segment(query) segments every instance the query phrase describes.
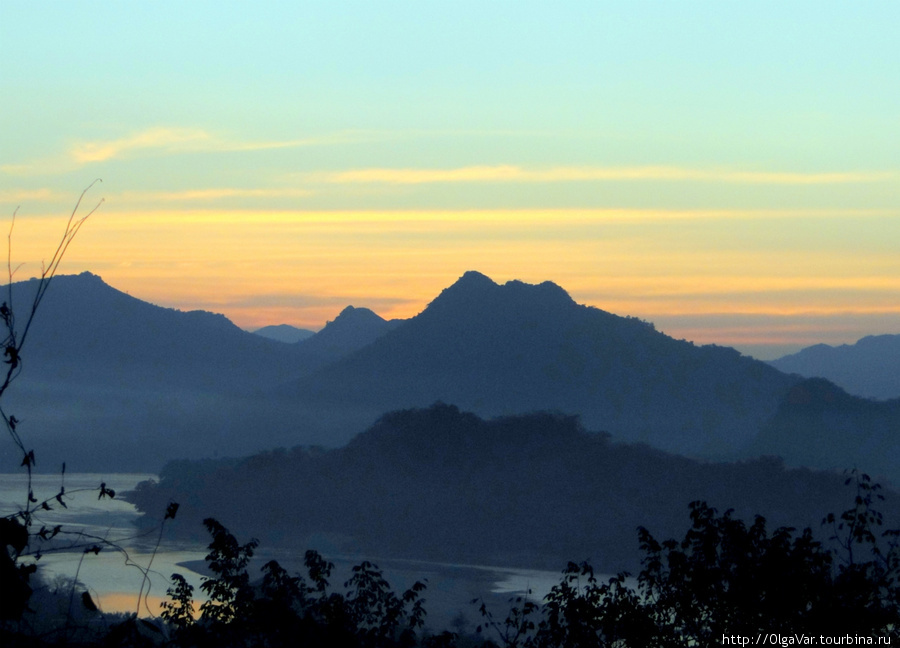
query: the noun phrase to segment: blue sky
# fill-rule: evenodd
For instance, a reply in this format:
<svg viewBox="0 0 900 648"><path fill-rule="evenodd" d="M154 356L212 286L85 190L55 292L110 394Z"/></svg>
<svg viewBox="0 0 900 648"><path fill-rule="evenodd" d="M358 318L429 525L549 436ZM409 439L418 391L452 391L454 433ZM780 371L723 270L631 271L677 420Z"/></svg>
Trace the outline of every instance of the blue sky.
<svg viewBox="0 0 900 648"><path fill-rule="evenodd" d="M899 7L896 3L524 2L399 2L215 3L3 2L0 12L0 214L18 212L16 250L32 274L81 189L101 177L89 196L106 200L71 250L63 271L94 270L115 287L162 305L219 311L246 328L283 322L317 328L347 305L369 306L386 317L411 316L467 269L481 270L498 280L557 281L580 302L649 319L673 336L731 345L768 358L815 342L848 343L867 333L900 333L900 166Z"/></svg>

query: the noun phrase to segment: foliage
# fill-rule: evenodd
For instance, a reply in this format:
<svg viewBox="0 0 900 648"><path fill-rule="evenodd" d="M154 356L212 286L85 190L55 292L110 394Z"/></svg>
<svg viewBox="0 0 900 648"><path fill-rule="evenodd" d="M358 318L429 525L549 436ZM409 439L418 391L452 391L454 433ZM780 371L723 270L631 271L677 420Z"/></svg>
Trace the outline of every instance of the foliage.
<svg viewBox="0 0 900 648"><path fill-rule="evenodd" d="M853 473L847 482L856 481L857 493L853 506L836 519L830 515L824 521L835 526L838 549L831 549L814 539L810 528L799 533L785 526L768 533L764 519L758 515L749 527L727 510L723 515L699 500L690 505L691 526L682 540L657 541L645 528L638 531L645 559L635 587L628 584L627 574L620 574L601 585L589 564L569 564L562 582L553 588L539 611L531 607L515 608L501 625L482 609L488 628L492 628L503 646L532 648L618 646L704 646L717 644L723 635L839 636L900 636L900 558L895 540L897 530L876 535L874 527L881 524L881 514L871 508L879 493L868 476Z"/></svg>
<svg viewBox="0 0 900 648"><path fill-rule="evenodd" d="M48 528L42 526L35 531L37 512L50 510L55 506L65 507L66 492L63 483L55 496L39 501L34 495L32 475L36 460L34 450L26 445L19 428L20 420L0 407L0 416L11 440L22 458L20 466L24 468L27 494L25 503L18 511L0 518L0 623L19 620L26 610L33 590L29 582L36 569L36 563L22 560L31 542L47 542L60 533L60 527ZM8 236L8 291L6 299L0 306L0 332L5 369L0 375L0 398L20 374L24 365L23 349L37 312L68 248L86 220L96 211L102 201L84 215L79 215L82 199L96 181L83 191L69 217L62 236L49 262L44 263L31 302L20 309L13 299L12 283L16 269L12 265L12 233L16 218L14 213ZM100 497L115 495L102 484L100 490ZM61 471L64 478L65 468L64 464ZM0 626L0 631L4 631L6 626Z"/></svg>
<svg viewBox="0 0 900 648"><path fill-rule="evenodd" d="M171 578L174 584L167 589L167 595L172 600L161 603L162 611L161 618L177 630L184 630L194 623L193 587L180 573L173 573Z"/></svg>
<svg viewBox="0 0 900 648"><path fill-rule="evenodd" d="M262 567L263 577L252 583L248 569L257 545L254 539L243 545L216 520L209 518L203 522L212 537L206 561L213 576L206 578L200 587L210 599L200 605L201 616L195 620L193 616L192 588L181 575L173 574L174 586L167 591L171 600L163 604L163 618L173 630L176 643L223 646L242 645L294 645L305 640L314 645L375 647L411 646L416 644L415 630L423 626L425 612L420 594L426 587L419 581L399 596L395 594L379 569L368 560L353 568L352 576L344 584L345 594L331 592L329 582L334 566L315 551L307 551L305 558L307 577L290 575L277 561L269 561Z"/></svg>
<svg viewBox="0 0 900 648"><path fill-rule="evenodd" d="M217 612L193 619L190 587L178 576L163 616L174 630L175 645L320 645L377 647L412 646L500 646L512 648L678 647L716 645L723 635L900 636L900 556L896 541L898 531L876 532L883 519L874 508L880 489L867 476L854 473L846 480L857 488L853 506L839 516L827 516L823 522L834 527L831 547L815 539L811 530L781 527L769 532L762 516L747 525L729 510L722 514L702 501L690 503L690 527L682 540L659 541L644 527L637 531L644 559L636 579L622 572L601 583L590 563L569 563L561 580L540 603L529 595L515 596L504 619L496 616L483 599L479 607L483 620L476 630L482 640L446 632L428 637L416 632L424 626L424 584L418 583L398 597L375 565L367 561L355 566L342 594L329 591L329 582L334 566L312 550L306 553L306 577L288 574L275 560L262 566L263 578L252 584L247 570L256 542L242 545L214 519L205 522L213 537L208 558L213 577L202 586L216 598Z"/></svg>

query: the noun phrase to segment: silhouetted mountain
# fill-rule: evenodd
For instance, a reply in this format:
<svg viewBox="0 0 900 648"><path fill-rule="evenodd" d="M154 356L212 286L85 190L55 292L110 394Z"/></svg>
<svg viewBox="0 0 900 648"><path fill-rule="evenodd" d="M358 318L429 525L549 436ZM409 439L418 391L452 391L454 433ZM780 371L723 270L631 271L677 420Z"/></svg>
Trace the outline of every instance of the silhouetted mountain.
<svg viewBox="0 0 900 648"><path fill-rule="evenodd" d="M281 390L304 401L358 407L361 416L444 401L488 417L548 409L581 415L587 426L607 430L620 439L644 441L668 450L709 455L730 452L749 442L763 423L775 413L779 400L797 380L727 347L699 346L658 333L649 323L576 304L561 287L548 282L533 286L515 280L501 286L477 272L469 272L442 293L423 311L362 349Z"/></svg>
<svg viewBox="0 0 900 648"><path fill-rule="evenodd" d="M808 379L794 386L780 405L776 414L764 427L750 448L750 452L782 456L787 463L820 468L842 469L855 467L898 484L900 479L900 399L878 402L850 395L835 385L823 379Z"/></svg>
<svg viewBox="0 0 900 648"><path fill-rule="evenodd" d="M900 335L866 336L852 345L831 346L820 344L806 348L795 354L787 355L769 363L783 372L798 374L805 377L821 377L829 380L853 394L867 398L888 399L900 397Z"/></svg>
<svg viewBox="0 0 900 648"><path fill-rule="evenodd" d="M160 391L174 389L220 393L224 391L253 392L285 380L304 370L304 355L298 347L288 347L242 330L222 315L203 311L185 312L153 305L116 290L90 272L75 276L59 276L54 279L36 317L25 346L23 380L32 382L60 380L133 389ZM13 307L28 304L37 284L35 280L13 285Z"/></svg>
<svg viewBox="0 0 900 648"><path fill-rule="evenodd" d="M292 344L300 342L314 335L315 331L299 328L285 324L266 326L252 331L254 334L282 342Z"/></svg>
<svg viewBox="0 0 900 648"><path fill-rule="evenodd" d="M348 306L333 320L328 322L323 329L302 343L303 350L309 354L329 360L336 360L366 346L397 326L400 322L396 320L386 321L369 309Z"/></svg>
<svg viewBox="0 0 900 648"><path fill-rule="evenodd" d="M202 533L200 518L213 515L240 537L261 537L265 544L312 545L325 551L497 565L528 565L556 568L570 560L590 559L597 568L608 570L635 569L638 558L637 525L647 526L656 537L682 536L686 527L688 502L699 499L751 521L754 514L766 516L770 528L783 525L818 528L823 516L852 508L855 491L844 487L842 475L787 468L772 458L737 463L709 464L678 457L645 446L614 443L604 434L585 432L575 417L543 413L487 421L440 403L429 408L388 413L343 448L331 450L301 449L266 453L231 462L173 462L162 471L160 484L145 483L129 497L154 525L170 500L182 504L173 528L180 534ZM900 522L900 501L892 492L879 505L889 523Z"/></svg>
<svg viewBox="0 0 900 648"><path fill-rule="evenodd" d="M286 345L242 330L221 315L199 311L185 312L151 305L112 288L95 275L84 273L77 276L58 276L53 280L26 339L22 357L22 374L5 396L4 409L20 418L23 437L36 450L38 469L55 470L65 460L73 470L155 470L171 457L240 455L280 445L297 444L299 428L313 441L327 439L325 415L304 413L286 402L274 407L264 390L312 369L314 362L298 345ZM12 304L21 328L38 282L34 280L12 284ZM11 454L4 459L19 462Z"/></svg>

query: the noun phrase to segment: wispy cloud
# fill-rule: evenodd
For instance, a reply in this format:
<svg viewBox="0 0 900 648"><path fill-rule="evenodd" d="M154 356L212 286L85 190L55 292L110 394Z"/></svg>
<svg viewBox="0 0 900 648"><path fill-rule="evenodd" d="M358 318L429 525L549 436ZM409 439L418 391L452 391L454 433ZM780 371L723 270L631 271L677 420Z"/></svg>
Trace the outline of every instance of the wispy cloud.
<svg viewBox="0 0 900 648"><path fill-rule="evenodd" d="M149 150L181 151L208 148L214 141L211 135L203 130L159 127L135 133L128 136L112 140L82 142L73 147L70 152L75 161L81 163L99 162L120 157L134 151Z"/></svg>
<svg viewBox="0 0 900 648"><path fill-rule="evenodd" d="M313 194L312 190L291 188L265 188L253 189L231 188L210 188L206 189L187 190L170 192L124 192L120 197L127 200L158 201L201 201L231 198L288 198L305 197Z"/></svg>
<svg viewBox="0 0 900 648"><path fill-rule="evenodd" d="M72 148L70 153L74 160L81 163L98 162L121 157L141 151L157 150L171 153L194 152L237 152L271 150L347 142L370 138L372 136L362 133L345 132L317 137L297 139L248 141L232 139L200 129L161 127L156 127L137 132L118 139L83 142Z"/></svg>
<svg viewBox="0 0 900 648"><path fill-rule="evenodd" d="M278 140L240 140L202 129L160 126L136 131L115 139L102 139L79 141L57 155L28 161L0 165L0 172L10 175L27 176L55 174L68 172L86 165L116 159L133 158L148 155L214 152L247 152L330 145L372 140L384 137L369 132L347 131L307 138Z"/></svg>
<svg viewBox="0 0 900 648"><path fill-rule="evenodd" d="M62 192L57 191L46 188L38 188L40 189L22 190L10 189L4 190L0 190L0 202L17 203L22 202L41 201L58 199L70 196L64 196Z"/></svg>
<svg viewBox="0 0 900 648"><path fill-rule="evenodd" d="M645 180L719 182L753 184L779 184L802 185L842 183L862 183L896 180L900 174L895 171L810 173L741 171L660 166L626 167L557 167L546 169L531 169L510 165L474 166L447 169L378 168L358 169L339 172L305 174L304 179L313 182L343 184L374 183L408 185L443 183L506 182L632 181Z"/></svg>

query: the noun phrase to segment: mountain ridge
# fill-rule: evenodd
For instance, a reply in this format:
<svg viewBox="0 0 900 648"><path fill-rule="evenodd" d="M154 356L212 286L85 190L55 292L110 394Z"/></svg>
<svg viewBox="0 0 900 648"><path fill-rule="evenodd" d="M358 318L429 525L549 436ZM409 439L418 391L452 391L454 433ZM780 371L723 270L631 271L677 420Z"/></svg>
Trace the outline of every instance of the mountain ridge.
<svg viewBox="0 0 900 648"><path fill-rule="evenodd" d="M826 422L834 443L824 448L815 445L816 410L790 410L792 389L804 381L726 347L700 346L664 335L647 322L575 303L564 289L552 283L496 282L481 273L469 272L441 292L420 314L408 320L387 322L368 309L348 307L318 334L299 344L285 344L241 330L221 314L162 308L122 293L91 274L55 277L22 354L23 375L11 388L4 405L43 448L41 470L65 461L77 469L155 470L172 457L240 456L268 448L312 444L340 447L388 411L447 402L486 418L550 411L579 416L588 428L607 431L618 440L645 443L664 450L709 459L746 457L783 451L793 465L841 466L854 446L861 470L871 466L900 482L900 411L861 399L828 411ZM37 283L13 284L14 307L26 305Z"/></svg>
<svg viewBox="0 0 900 648"><path fill-rule="evenodd" d="M829 380L858 396L883 400L900 397L900 373L896 369L900 364L900 335L896 334L867 335L854 343L835 346L817 344L769 362L773 366L787 373L794 373L808 378L819 377Z"/></svg>

